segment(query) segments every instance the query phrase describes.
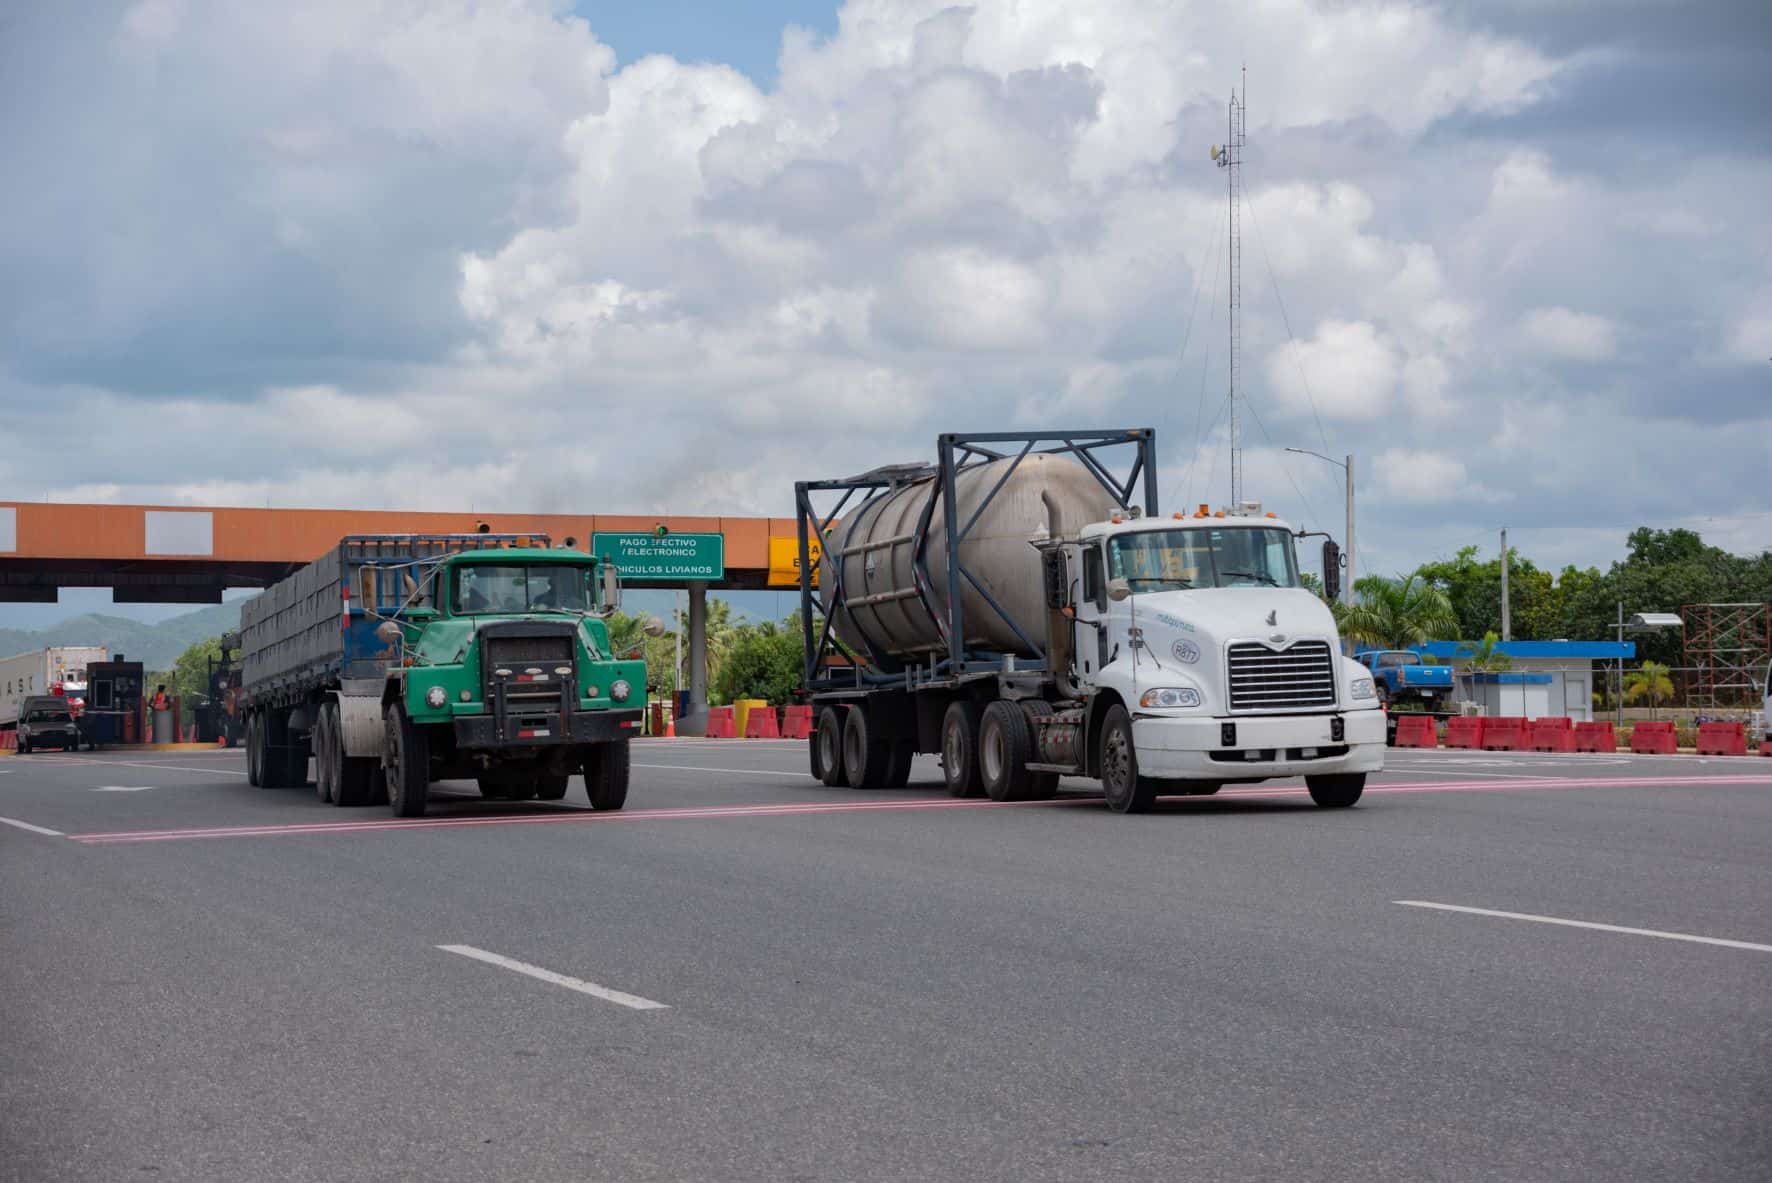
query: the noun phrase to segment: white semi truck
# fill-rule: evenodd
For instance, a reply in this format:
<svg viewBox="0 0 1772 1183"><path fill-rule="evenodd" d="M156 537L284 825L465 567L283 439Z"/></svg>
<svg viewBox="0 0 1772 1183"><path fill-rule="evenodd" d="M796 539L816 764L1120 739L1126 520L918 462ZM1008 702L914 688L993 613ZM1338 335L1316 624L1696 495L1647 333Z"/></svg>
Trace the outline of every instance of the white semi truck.
<svg viewBox="0 0 1772 1183"><path fill-rule="evenodd" d="M25 698L59 693L77 699L85 690L87 665L107 661L107 648L100 646L53 646L0 659L0 730L13 730L17 724L21 704Z"/></svg>
<svg viewBox="0 0 1772 1183"><path fill-rule="evenodd" d="M950 792L1005 801L1050 797L1062 776L1097 778L1111 810L1142 813L1161 795L1209 795L1225 785L1302 775L1314 801L1329 808L1353 805L1385 756L1385 723L1370 671L1343 656L1331 610L1300 579L1292 529L1252 503L1217 512L1157 514L1154 431L1131 430L941 435L936 465L893 466L847 479L798 483L806 689L815 707L809 766L826 784L877 787L904 785L915 753L939 753ZM810 571L812 540L823 543L816 590ZM1122 478L1112 449L1136 453Z"/></svg>

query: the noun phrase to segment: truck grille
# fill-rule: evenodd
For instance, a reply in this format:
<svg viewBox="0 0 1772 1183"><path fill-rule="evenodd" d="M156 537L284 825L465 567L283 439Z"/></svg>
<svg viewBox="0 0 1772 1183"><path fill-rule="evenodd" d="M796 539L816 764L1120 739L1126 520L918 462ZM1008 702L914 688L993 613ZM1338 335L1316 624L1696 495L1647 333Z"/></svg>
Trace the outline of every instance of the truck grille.
<svg viewBox="0 0 1772 1183"><path fill-rule="evenodd" d="M1234 711L1270 711L1334 706L1336 701L1334 656L1329 645L1322 641L1300 641L1278 651L1257 643L1232 644L1228 650L1230 708Z"/></svg>
<svg viewBox="0 0 1772 1183"><path fill-rule="evenodd" d="M484 654L489 666L525 666L546 663L548 668L572 664L574 655L573 639L570 635L548 636L493 636L486 637Z"/></svg>

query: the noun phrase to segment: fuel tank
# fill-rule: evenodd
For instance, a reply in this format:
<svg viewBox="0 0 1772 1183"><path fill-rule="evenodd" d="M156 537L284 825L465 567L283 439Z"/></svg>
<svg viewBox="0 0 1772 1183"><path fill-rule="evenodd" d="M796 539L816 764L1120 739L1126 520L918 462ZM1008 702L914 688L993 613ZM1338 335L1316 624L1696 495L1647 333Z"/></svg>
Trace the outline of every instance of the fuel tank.
<svg viewBox="0 0 1772 1183"><path fill-rule="evenodd" d="M829 615L840 563L845 605L832 622L839 639L862 653L870 649L912 663L946 647L939 627L924 599L946 620L949 554L938 478L931 476L868 499L834 530L821 558L820 589ZM992 461L963 471L956 477L956 518L963 536L958 548L961 564L1030 638L1043 644L1047 629L1041 558L1031 541L1075 536L1085 524L1106 518L1115 508L1112 497L1085 468L1070 457L1036 454L1025 457L1004 480L1013 460ZM1033 650L963 575L961 585L967 648L1031 657ZM922 596L912 567L918 553L926 555L929 581ZM926 535L918 532L926 510L931 510ZM985 508L968 532L967 525L982 504Z"/></svg>

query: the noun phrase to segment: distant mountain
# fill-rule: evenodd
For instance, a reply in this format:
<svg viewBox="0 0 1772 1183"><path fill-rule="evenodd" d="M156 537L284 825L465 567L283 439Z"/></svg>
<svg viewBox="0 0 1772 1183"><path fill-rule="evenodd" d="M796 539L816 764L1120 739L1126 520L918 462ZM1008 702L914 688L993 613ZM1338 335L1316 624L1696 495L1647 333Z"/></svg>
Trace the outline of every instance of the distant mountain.
<svg viewBox="0 0 1772 1183"><path fill-rule="evenodd" d="M74 616L41 630L0 629L0 657L58 645L105 645L114 660L120 652L126 660L142 662L147 671L168 669L182 652L193 643L238 628L242 600L208 607L155 624L95 613Z"/></svg>

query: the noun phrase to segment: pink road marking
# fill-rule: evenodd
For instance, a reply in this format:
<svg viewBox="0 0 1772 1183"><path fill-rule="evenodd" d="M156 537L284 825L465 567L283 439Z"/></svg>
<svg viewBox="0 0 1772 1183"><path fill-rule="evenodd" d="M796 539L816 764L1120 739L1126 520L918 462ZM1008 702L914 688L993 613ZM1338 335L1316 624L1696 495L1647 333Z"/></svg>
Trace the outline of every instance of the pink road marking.
<svg viewBox="0 0 1772 1183"><path fill-rule="evenodd" d="M539 814L325 823L312 823L84 833L68 836L83 845L118 844L203 838L355 833L393 830L596 822L692 820L733 817L764 817L909 810L972 809L1100 804L1100 797L1069 797L1056 800L999 803L987 800L936 798L844 803L794 802L678 807L600 813L584 809ZM1380 784L1367 788L1366 795L1417 793L1479 792L1483 793L1630 787L1772 785L1772 775L1730 775L1644 778L1557 778ZM1163 799L1188 806L1232 799L1261 799L1307 795L1304 785L1226 790L1212 796L1168 797Z"/></svg>

